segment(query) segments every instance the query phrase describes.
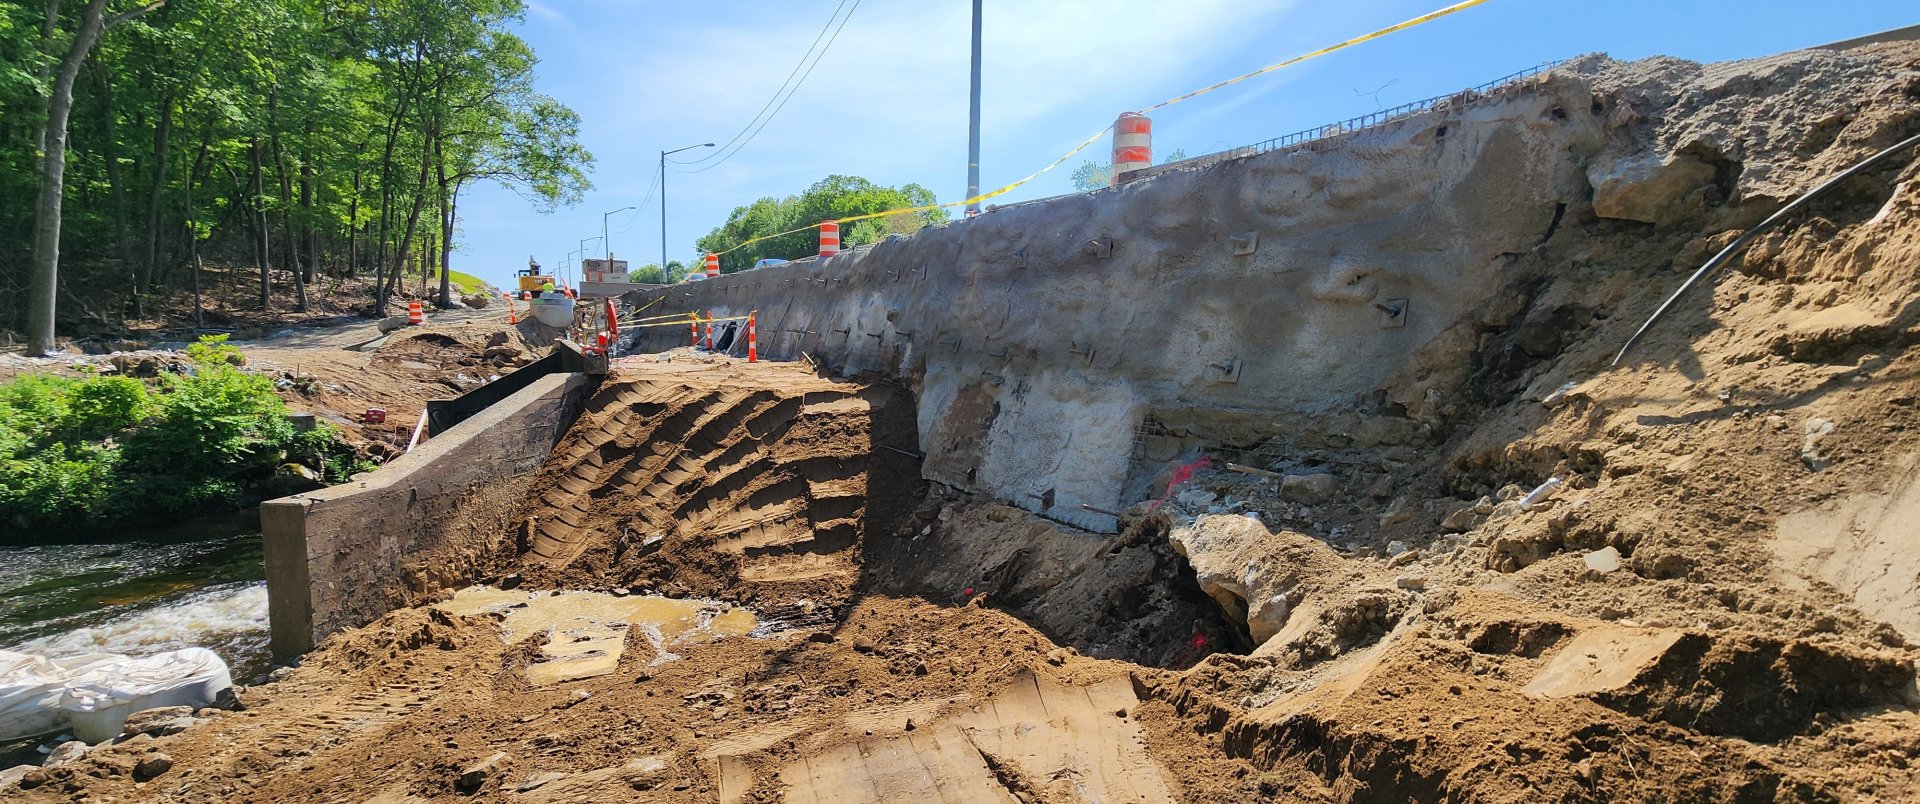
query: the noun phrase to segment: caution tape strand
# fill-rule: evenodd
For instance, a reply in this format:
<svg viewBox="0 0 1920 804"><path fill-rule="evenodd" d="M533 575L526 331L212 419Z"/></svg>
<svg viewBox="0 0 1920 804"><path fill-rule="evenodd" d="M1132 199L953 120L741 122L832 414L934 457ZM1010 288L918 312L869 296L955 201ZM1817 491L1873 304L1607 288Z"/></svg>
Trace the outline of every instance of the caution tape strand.
<svg viewBox="0 0 1920 804"><path fill-rule="evenodd" d="M1290 58L1285 60L1152 105L1139 110L1140 114L1156 111L1275 71L1395 33L1483 4L1489 0L1463 0L1450 6L1353 38ZM919 213L974 204L991 199L1012 191L1051 171L1096 142L1114 127L1111 123L1046 166L1012 183L980 195L952 202L901 208L836 219L842 223ZM749 239L722 251L710 253L724 256L753 244L781 237L817 229L821 223Z"/></svg>

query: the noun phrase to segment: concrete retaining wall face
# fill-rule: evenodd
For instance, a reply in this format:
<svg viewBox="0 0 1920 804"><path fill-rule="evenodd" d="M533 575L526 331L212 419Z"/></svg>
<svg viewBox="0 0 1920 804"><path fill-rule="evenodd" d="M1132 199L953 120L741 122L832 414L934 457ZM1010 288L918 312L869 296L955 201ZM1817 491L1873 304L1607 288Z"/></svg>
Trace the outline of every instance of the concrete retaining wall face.
<svg viewBox="0 0 1920 804"><path fill-rule="evenodd" d="M1051 488L1054 517L1104 531L1114 522L1079 505L1121 508L1137 427L1149 416L1237 437L1286 431L1291 421L1380 391L1418 418L1426 401L1422 362L1460 360L1473 339L1441 336L1475 317L1512 278L1511 260L1543 241L1558 215L1591 205L1582 163L1606 142L1588 86L1575 76L1558 76L1340 140L1160 174L1122 187L1018 205L847 252L823 263L811 260L631 296L636 305L667 296L647 314L695 309L726 317L758 309L761 354L790 359L803 350L845 374L876 370L909 379L918 387L925 477L1037 510ZM686 345L685 328L643 330L643 350ZM1405 299L1403 317L1382 312Z"/></svg>
<svg viewBox="0 0 1920 804"><path fill-rule="evenodd" d="M438 590L469 584L474 566L511 530L510 520L552 447L577 415L590 387L584 374L554 374L541 379L357 482L267 502L262 507L273 653L281 658L300 654L334 631L363 625L399 607L415 604Z"/></svg>

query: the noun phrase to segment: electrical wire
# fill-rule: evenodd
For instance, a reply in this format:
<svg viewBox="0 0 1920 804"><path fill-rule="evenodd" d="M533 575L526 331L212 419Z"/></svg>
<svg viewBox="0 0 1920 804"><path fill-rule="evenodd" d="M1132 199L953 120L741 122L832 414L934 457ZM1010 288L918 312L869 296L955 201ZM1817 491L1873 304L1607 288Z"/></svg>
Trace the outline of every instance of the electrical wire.
<svg viewBox="0 0 1920 804"><path fill-rule="evenodd" d="M723 154L716 154L718 160L697 169L675 171L684 174L693 174L707 171L719 166L748 146L787 104L824 57L859 7L862 0L854 0L853 5L841 19L839 25L815 58L792 88L773 110L762 120L745 141L740 143L730 152ZM697 162L681 164L697 164Z"/></svg>
<svg viewBox="0 0 1920 804"><path fill-rule="evenodd" d="M687 161L668 159L668 162L685 165L699 164L713 159L737 142L753 127L788 87L813 53L834 23L839 18L841 10L846 6L847 0L842 0L826 23L783 83L749 122L725 144L707 156Z"/></svg>
<svg viewBox="0 0 1920 804"><path fill-rule="evenodd" d="M633 212L623 226L612 230L615 233L624 233L630 230L637 222L638 218L649 206L659 186L660 175L656 172L650 185L641 202L635 205Z"/></svg>

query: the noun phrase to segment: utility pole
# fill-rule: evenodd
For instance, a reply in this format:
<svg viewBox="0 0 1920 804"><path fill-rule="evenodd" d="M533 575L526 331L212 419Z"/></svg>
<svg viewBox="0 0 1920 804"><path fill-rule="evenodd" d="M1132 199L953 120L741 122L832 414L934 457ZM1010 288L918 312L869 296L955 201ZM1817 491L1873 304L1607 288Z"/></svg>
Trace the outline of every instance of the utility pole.
<svg viewBox="0 0 1920 804"><path fill-rule="evenodd" d="M713 147L714 143L709 142L668 151L662 151L660 154L659 171L660 169L661 223L662 257L660 266L664 278L667 270L667 210L665 168L666 161L665 157L670 154L702 147Z"/></svg>
<svg viewBox="0 0 1920 804"><path fill-rule="evenodd" d="M982 10L983 0L972 0L972 55L970 109L970 127L967 199L975 199L980 193L979 169L980 147L982 33ZM980 214L980 205L976 200L967 204L966 215L971 216Z"/></svg>

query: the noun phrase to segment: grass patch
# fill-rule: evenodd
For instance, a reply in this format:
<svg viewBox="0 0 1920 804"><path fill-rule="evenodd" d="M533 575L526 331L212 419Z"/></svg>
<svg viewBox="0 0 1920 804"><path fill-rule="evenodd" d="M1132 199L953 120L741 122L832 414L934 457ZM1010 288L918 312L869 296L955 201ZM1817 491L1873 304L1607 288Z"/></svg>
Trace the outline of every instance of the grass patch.
<svg viewBox="0 0 1920 804"><path fill-rule="evenodd" d="M469 294L480 292L487 283L475 276L455 270L449 272L449 281L460 287L462 292Z"/></svg>

